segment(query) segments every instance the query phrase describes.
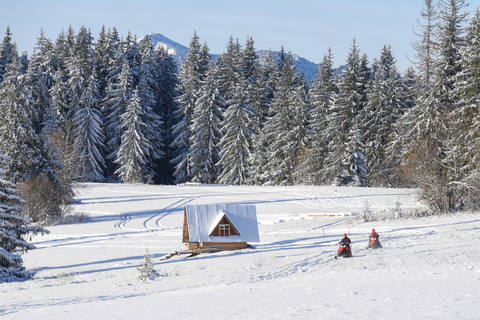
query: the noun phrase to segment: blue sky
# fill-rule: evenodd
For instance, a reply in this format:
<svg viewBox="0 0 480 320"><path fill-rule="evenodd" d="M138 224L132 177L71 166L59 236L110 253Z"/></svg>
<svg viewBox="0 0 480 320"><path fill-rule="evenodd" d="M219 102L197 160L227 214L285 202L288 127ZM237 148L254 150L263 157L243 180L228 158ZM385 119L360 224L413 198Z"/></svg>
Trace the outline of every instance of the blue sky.
<svg viewBox="0 0 480 320"><path fill-rule="evenodd" d="M257 49L267 49L278 50L283 46L286 51L290 51L315 63L319 63L330 46L335 57L334 62L336 66L344 63L354 38L362 54L366 53L371 61L380 55L383 45L391 45L396 58L399 71L403 72L411 64L407 58L414 59L411 43L417 39L412 28L416 26L423 4L423 0L264 0L240 0L236 1L216 0L155 0L119 1L85 0L80 1L56 0L0 0L0 38L3 39L7 26L10 26L13 39L17 44L20 52L32 52L37 38L42 28L48 38L55 40L60 32L70 26L76 31L83 25L91 30L93 37L97 37L103 24L108 28L116 27L121 36L126 36L129 31L139 38L149 33L159 33L187 47L195 29L202 43L207 42L212 53L223 53L230 36L238 39L243 45L248 36L252 36ZM472 13L478 4L472 1L469 9Z"/></svg>

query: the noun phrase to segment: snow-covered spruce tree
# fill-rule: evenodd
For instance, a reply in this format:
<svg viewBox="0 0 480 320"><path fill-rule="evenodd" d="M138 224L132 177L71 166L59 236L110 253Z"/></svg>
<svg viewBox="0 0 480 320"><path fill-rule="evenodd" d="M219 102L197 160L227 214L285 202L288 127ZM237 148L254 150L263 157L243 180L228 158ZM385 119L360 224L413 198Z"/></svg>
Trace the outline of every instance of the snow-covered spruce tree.
<svg viewBox="0 0 480 320"><path fill-rule="evenodd" d="M241 59L242 73L246 82L247 98L247 104L251 105L256 115L254 128L256 129L252 132L252 149L251 156L249 160L250 166L249 165L248 184L264 184L260 177L263 172L263 167L268 161L266 154L266 143L263 132L263 125L266 119L268 112L269 99L266 87L266 77L262 67L260 66L259 59L254 46L254 41L251 37L247 39L244 49L241 53ZM276 68L276 63L272 65Z"/></svg>
<svg viewBox="0 0 480 320"><path fill-rule="evenodd" d="M310 150L308 155L310 166L309 170L310 174L310 183L318 185L328 181L328 178L321 175L325 158L328 152L328 143L332 140L331 131L328 131L327 116L333 102L332 98L333 93L337 92L335 75L333 69L333 55L329 47L328 53L324 55L322 62L319 66L317 75L313 82L309 91L311 109L308 116L309 129L309 140Z"/></svg>
<svg viewBox="0 0 480 320"><path fill-rule="evenodd" d="M54 85L53 76L55 72L53 64L53 45L51 41L45 38L44 32L42 30L36 44L35 49L30 58L30 62L28 65L27 74L28 82L34 101L34 107L38 116L35 120L34 125L36 132L44 131L44 129L49 130L55 126L56 118L55 110L53 109L49 90Z"/></svg>
<svg viewBox="0 0 480 320"><path fill-rule="evenodd" d="M457 76L457 80L455 84L456 95L458 98L456 108L452 113L453 125L455 129L454 146L458 154L457 159L459 163L456 170L462 187L457 187L456 192L458 196L460 205L465 209L478 209L480 197L480 169L479 165L480 143L480 114L478 107L480 104L480 10L478 7L466 28L465 42L465 46L461 48L461 70ZM449 153L453 154L454 150Z"/></svg>
<svg viewBox="0 0 480 320"><path fill-rule="evenodd" d="M59 161L63 164L62 175L68 180L76 180L78 159L74 147L74 128L73 121L70 117L70 109L66 86L67 86L67 81L63 71L57 70L53 79L55 84L49 89L54 114L48 125L49 133L49 139L51 142L57 155Z"/></svg>
<svg viewBox="0 0 480 320"><path fill-rule="evenodd" d="M159 276L159 274L154 268L154 264L152 255L149 252L148 248L147 248L144 255L144 259L142 261L141 267L136 269L139 271L139 272L137 276L139 280L143 281L144 282L151 280L153 280Z"/></svg>
<svg viewBox="0 0 480 320"><path fill-rule="evenodd" d="M174 151L171 145L174 139L173 132L173 127L175 123L175 111L177 107L176 99L178 95L176 88L179 83L177 76L178 72L178 66L172 55L170 55L162 46L158 46L154 51L157 72L155 74L158 88L155 92L157 102L155 108L155 112L160 115L163 122L163 137L164 145L163 150L166 156L158 161L157 174L158 172L157 181L162 184L171 184L173 180L174 167L170 161L174 158Z"/></svg>
<svg viewBox="0 0 480 320"><path fill-rule="evenodd" d="M248 37L244 48L241 52L240 61L240 66L242 71L241 73L247 81L247 82L253 80L256 76L256 72L260 67L258 60L258 56L255 49L253 37Z"/></svg>
<svg viewBox="0 0 480 320"><path fill-rule="evenodd" d="M424 6L420 14L424 21L423 23L418 22L421 30L419 33L414 32L420 39L413 43L413 47L416 52L416 56L417 60L414 65L417 67L419 80L424 86L428 86L433 81L433 77L435 58L435 27L438 14L435 6L432 2L432 0L424 0Z"/></svg>
<svg viewBox="0 0 480 320"><path fill-rule="evenodd" d="M247 102L245 82L241 81L236 87L235 93L232 99L226 102L229 106L224 113L221 131L223 135L220 142L221 149L220 154L220 159L217 164L220 168L221 172L217 180L219 184L232 184L241 185L246 184L248 177L249 165L249 158L251 157L252 145L252 134L256 128L254 128L256 115L254 110Z"/></svg>
<svg viewBox="0 0 480 320"><path fill-rule="evenodd" d="M219 151L220 140L222 136L221 129L222 114L224 110L224 99L220 96L217 84L215 63L211 60L205 78L198 92L192 117L192 132L190 148L188 156L191 164L190 172L192 177L193 182L207 183L210 184L215 183L219 174L219 170L216 163L220 160Z"/></svg>
<svg viewBox="0 0 480 320"><path fill-rule="evenodd" d="M20 254L36 248L33 245L27 242L33 235L40 234L49 233L49 231L37 226L30 226L30 219L21 216L22 209L21 204L24 201L18 196L17 192L16 185L5 178L5 171L3 168L8 161L8 157L0 151L0 283L4 282L23 281L33 277L33 273L29 272L22 266L23 262Z"/></svg>
<svg viewBox="0 0 480 320"><path fill-rule="evenodd" d="M267 180L265 184L270 185L289 185L293 184L293 178L292 173L296 163L298 155L305 145L306 134L305 129L306 118L305 117L305 96L298 72L294 64L291 54L286 55L282 54L279 63L279 76L274 97L270 106L269 117L264 126L268 142L267 151L270 158L265 171L265 176Z"/></svg>
<svg viewBox="0 0 480 320"><path fill-rule="evenodd" d="M359 136L363 137L361 124L363 123L362 114L364 103L364 93L362 89L364 85L361 73L361 62L358 49L354 40L346 61L347 65L340 78L338 84L338 92L334 93L333 98L333 102L328 113L327 118L328 125L327 130L331 139L328 143L328 153L324 161L324 165L321 171L321 176L329 178L328 184L333 183L337 184L348 183L354 180L354 177L348 178L344 175L350 170L349 160L352 155L348 153L355 149L347 149L348 144ZM356 130L352 130L356 123Z"/></svg>
<svg viewBox="0 0 480 320"><path fill-rule="evenodd" d="M5 163L6 176L10 181L17 182L20 180L26 180L40 172L48 166L43 145L33 127L33 122L36 118L36 114L33 107L34 103L31 92L27 84L27 80L26 76L22 74L20 62L17 58L15 53L13 60L7 67L7 71L4 76L4 80L0 88L0 111L2 115L0 118L0 147L8 157Z"/></svg>
<svg viewBox="0 0 480 320"><path fill-rule="evenodd" d="M227 109L228 107L228 102L236 93L236 86L244 77L244 67L249 67L242 65L242 51L238 39L234 40L232 36L231 36L226 48L226 52L219 56L217 60L217 65L218 85L220 93L224 98L227 103Z"/></svg>
<svg viewBox="0 0 480 320"><path fill-rule="evenodd" d="M95 49L93 55L93 67L97 75L99 96L99 101L102 101L104 97L108 79L109 79L110 67L110 63L115 59L115 55L118 49L119 40L116 34L116 30L110 30L106 31L104 26L102 26L100 33L96 42L95 43Z"/></svg>
<svg viewBox="0 0 480 320"><path fill-rule="evenodd" d="M357 187L364 187L367 185L368 173L368 169L365 154L365 148L364 139L361 132L360 127L356 121L354 121L350 130L345 147L344 157L341 161L343 170L338 180L338 184Z"/></svg>
<svg viewBox="0 0 480 320"><path fill-rule="evenodd" d="M103 171L105 164L102 152L104 145L105 136L103 132L103 123L101 117L101 111L97 109L98 93L95 70L89 80L87 87L80 100L80 105L73 119L75 140L74 140L76 152L78 155L78 177L80 181L87 181L100 182L104 180Z"/></svg>
<svg viewBox="0 0 480 320"><path fill-rule="evenodd" d="M67 169L73 180L79 179L79 157L78 150L75 146L75 125L74 118L78 110L81 110L81 101L87 88L88 79L91 72L91 66L83 60L86 59L85 54L80 51L81 47L78 48L78 54L75 50L76 42L73 46L74 53L65 59L65 82L59 85L65 89L65 94L59 93L65 98L63 106L65 107L64 111L61 115L62 129L59 133L64 134L58 138L62 140L62 157L66 166L72 166ZM82 42L79 38L78 41Z"/></svg>
<svg viewBox="0 0 480 320"><path fill-rule="evenodd" d="M146 169L146 162L149 156L149 152L150 146L143 133L145 124L143 119L144 115L138 90L134 90L130 103L127 107L125 113L121 115L123 133L122 133L120 146L116 155L117 157L115 161L120 167L115 172L124 183L145 183L147 178L148 173Z"/></svg>
<svg viewBox="0 0 480 320"><path fill-rule="evenodd" d="M133 89L133 76L128 63L122 59L118 59L117 62L122 61L121 70L117 77L109 79L106 90L106 96L102 106L102 110L104 115L105 134L106 136L105 141L107 152L107 169L108 175L110 178L118 167L115 161L119 147L121 143L121 138L123 130L121 115L125 113L127 106L129 105Z"/></svg>
<svg viewBox="0 0 480 320"><path fill-rule="evenodd" d="M82 66L82 59L78 56L72 56L67 63L67 72L66 77L67 81L66 86L66 91L68 102L68 110L66 114L66 121L70 121L74 116L76 112L80 107L80 101L83 94L86 89L87 82L89 71L84 69Z"/></svg>
<svg viewBox="0 0 480 320"><path fill-rule="evenodd" d="M259 129L268 112L268 101L265 85L265 77L262 71L254 45L254 41L252 37L248 38L243 51L241 51L241 64L242 74L245 80L247 93L248 102L254 109L258 117L256 120L258 129Z"/></svg>
<svg viewBox="0 0 480 320"><path fill-rule="evenodd" d="M0 84L2 83L4 76L7 71L7 66L11 63L14 58L14 56L18 54L16 49L14 49L14 44L11 42L12 38L11 40L12 33L11 35L10 27L7 27L6 34L1 44L0 45Z"/></svg>
<svg viewBox="0 0 480 320"><path fill-rule="evenodd" d="M203 51L199 43L199 39L195 31L194 35L190 41L189 52L181 65L180 72L178 76L179 82L177 89L179 95L177 99L178 107L175 113L177 121L173 128L174 140L170 146L175 150L175 157L171 161L175 166L175 183L181 183L189 181L191 178L189 170L190 170L188 155L190 144L192 117L197 97L196 95L203 80L207 65L205 59L208 59L205 52L208 47L205 43Z"/></svg>
<svg viewBox="0 0 480 320"><path fill-rule="evenodd" d="M252 101L252 105L257 114L258 120L258 126L252 137L252 153L250 161L249 184L261 185L265 184L269 178L265 174L267 165L270 159L267 148L268 146L267 135L267 131L264 125L267 119L270 106L278 79L278 66L271 50L268 53L265 63L258 72L255 80L258 85L253 84L254 88L250 92L249 101ZM250 96L253 92L254 96Z"/></svg>
<svg viewBox="0 0 480 320"><path fill-rule="evenodd" d="M155 92L158 88L155 75L157 70L150 37L146 37L148 38L140 44L139 49L141 55L140 74L139 73L140 81L137 87L143 110L143 117L145 125L143 129L145 138L146 138L150 147L145 170L147 175L151 177L150 180L156 175L155 169L156 165L155 161L160 159L165 156L163 149L163 122L161 118L161 114L156 112L157 98Z"/></svg>
<svg viewBox="0 0 480 320"><path fill-rule="evenodd" d="M413 68L409 66L402 77L401 83L402 91L402 98L404 109L400 112L400 117L392 126L389 142L386 149L386 153L390 163L392 164L391 183L393 187L411 187L414 185L411 179L404 173L403 169L402 162L408 152L408 149L411 142L409 139L409 134L412 122L411 113L418 99L418 94L420 90L419 85L419 79Z"/></svg>
<svg viewBox="0 0 480 320"><path fill-rule="evenodd" d="M262 68L265 81L264 80L264 84L266 95L267 103L271 103L273 99L274 94L278 80L279 76L279 67L274 56L272 51L269 50L266 58L265 63Z"/></svg>
<svg viewBox="0 0 480 320"><path fill-rule="evenodd" d="M140 78L140 70L141 56L136 38L132 36L130 32L128 32L127 37L122 41L121 46L122 48L121 53L123 54L123 58L128 64L130 68L132 74L132 78L133 82L132 83L134 88L138 86Z"/></svg>
<svg viewBox="0 0 480 320"><path fill-rule="evenodd" d="M398 158L394 159L394 155L388 153L388 145L393 137L392 132L394 125L400 117L402 109L404 109L404 103L402 99L402 90L400 74L397 70L394 57L390 46L384 46L379 60L375 60L373 70L372 81L367 90L368 101L365 108L365 131L366 157L368 161L370 173L369 176L369 185L386 187L396 185L396 180L394 173L394 167L398 162Z"/></svg>

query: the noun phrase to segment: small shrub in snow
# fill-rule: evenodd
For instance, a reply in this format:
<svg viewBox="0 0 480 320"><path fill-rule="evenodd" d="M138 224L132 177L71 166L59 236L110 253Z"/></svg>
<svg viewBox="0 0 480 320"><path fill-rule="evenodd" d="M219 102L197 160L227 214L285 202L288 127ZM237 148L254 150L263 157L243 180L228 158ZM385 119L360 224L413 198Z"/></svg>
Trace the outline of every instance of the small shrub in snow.
<svg viewBox="0 0 480 320"><path fill-rule="evenodd" d="M90 218L91 217L87 214L82 212L77 212L69 214L68 214L62 217L52 218L54 219L49 220L49 225L56 225L75 224L87 222Z"/></svg>
<svg viewBox="0 0 480 320"><path fill-rule="evenodd" d="M152 256L149 253L148 248L147 248L140 268L136 268L139 270L139 274L137 276L138 279L144 282L151 280L153 280L159 276L159 274L154 268L154 264Z"/></svg>
<svg viewBox="0 0 480 320"><path fill-rule="evenodd" d="M364 210L358 215L357 219L364 223L372 221L373 217L372 212L370 208L370 204L368 201L364 201Z"/></svg>
<svg viewBox="0 0 480 320"><path fill-rule="evenodd" d="M401 208L401 203L397 200L394 207L392 209L391 214L391 218L395 219L399 219L399 218L403 217L403 212Z"/></svg>

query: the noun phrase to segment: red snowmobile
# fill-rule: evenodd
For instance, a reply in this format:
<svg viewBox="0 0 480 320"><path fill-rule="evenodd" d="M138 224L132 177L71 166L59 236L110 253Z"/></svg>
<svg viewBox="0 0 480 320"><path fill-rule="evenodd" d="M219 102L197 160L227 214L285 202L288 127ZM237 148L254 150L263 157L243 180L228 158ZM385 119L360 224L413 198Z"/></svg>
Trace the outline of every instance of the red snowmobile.
<svg viewBox="0 0 480 320"><path fill-rule="evenodd" d="M377 237L368 237L370 238L369 243L366 248L367 249L373 249L382 248L382 247Z"/></svg>
<svg viewBox="0 0 480 320"><path fill-rule="evenodd" d="M339 245L339 249L338 247L337 253L334 258L337 259L337 257L342 257L346 258L348 257L352 257L352 254L350 246L351 242L351 241L347 236L346 234L343 234L343 239L338 243Z"/></svg>
<svg viewBox="0 0 480 320"><path fill-rule="evenodd" d="M382 247L378 239L379 237L378 233L376 233L375 229L372 229L372 231L370 235L369 236L369 243L366 248L367 249L373 249L382 248Z"/></svg>
<svg viewBox="0 0 480 320"><path fill-rule="evenodd" d="M340 244L339 249L338 247L337 253L334 258L336 259L339 257L347 258L352 257L352 254L351 249L348 245L342 244Z"/></svg>

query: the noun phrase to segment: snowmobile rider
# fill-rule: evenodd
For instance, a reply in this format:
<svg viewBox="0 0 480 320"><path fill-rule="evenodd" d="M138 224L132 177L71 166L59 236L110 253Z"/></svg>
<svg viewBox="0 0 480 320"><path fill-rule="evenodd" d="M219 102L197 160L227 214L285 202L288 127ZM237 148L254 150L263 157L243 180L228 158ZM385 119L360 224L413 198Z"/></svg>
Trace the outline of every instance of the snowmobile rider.
<svg viewBox="0 0 480 320"><path fill-rule="evenodd" d="M343 234L343 239L337 244L342 245L344 245L349 248L350 248L351 240L348 238L346 233Z"/></svg>
<svg viewBox="0 0 480 320"><path fill-rule="evenodd" d="M350 256L352 256L351 247L350 249L351 240L348 238L346 233L343 234L343 239L339 241L339 245L345 245L345 248L348 252Z"/></svg>
<svg viewBox="0 0 480 320"><path fill-rule="evenodd" d="M372 229L372 231L369 236L370 241L368 247L367 245L367 250L372 244L372 240L375 239L376 239L376 242L378 242L378 246L381 248L382 248L381 244L379 240L379 236L378 233L376 233L375 229Z"/></svg>

